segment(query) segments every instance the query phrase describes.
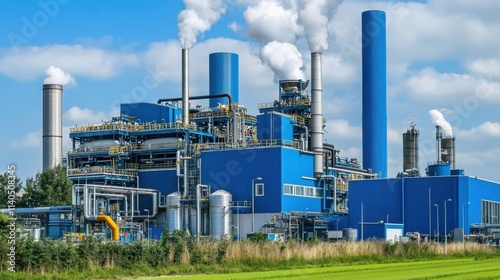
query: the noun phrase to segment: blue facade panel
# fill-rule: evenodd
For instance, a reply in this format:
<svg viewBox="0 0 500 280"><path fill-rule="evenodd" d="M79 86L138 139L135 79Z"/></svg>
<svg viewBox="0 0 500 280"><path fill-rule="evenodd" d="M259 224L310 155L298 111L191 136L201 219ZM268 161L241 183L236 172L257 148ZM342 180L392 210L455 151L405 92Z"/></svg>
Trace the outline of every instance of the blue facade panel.
<svg viewBox="0 0 500 280"><path fill-rule="evenodd" d="M121 114L124 114L135 118L135 121L142 123L154 122L157 123L170 123L174 122L181 117L181 110L167 106L158 104L146 103L131 103L129 104L121 104L120 109Z"/></svg>
<svg viewBox="0 0 500 280"><path fill-rule="evenodd" d="M293 140L293 126L290 117L285 115L270 113L265 114L257 115L257 138L260 140L278 139L283 140Z"/></svg>
<svg viewBox="0 0 500 280"><path fill-rule="evenodd" d="M350 181L349 202L349 226L360 230L361 216L361 203L363 203L363 221L370 223L388 219L390 223L404 223L404 232L417 232L434 236L438 233L442 237L445 233L449 234L456 228L465 228L465 234L470 234L470 225L482 222L481 200L487 200L500 202L500 184L466 176L441 176L437 177L403 178ZM404 216L401 210L404 209Z"/></svg>
<svg viewBox="0 0 500 280"><path fill-rule="evenodd" d="M219 53L213 53L209 55L209 94L212 95L226 93L231 95L233 103L239 103L239 68L238 55L234 53L229 53L221 52ZM228 98L212 98L209 102L210 108L218 107L218 104L228 105Z"/></svg>
<svg viewBox="0 0 500 280"><path fill-rule="evenodd" d="M456 204L459 196L459 177L434 177L412 178L405 178L405 205L404 232L418 232L424 234L429 234L430 229L432 237L437 232L444 235L444 208L444 201L448 199L452 199L446 203L447 216L446 221L446 230L451 233L455 227L458 227L457 220ZM437 227L437 214L439 214L439 231ZM431 226L429 230L429 218L431 222ZM430 190L430 198L429 195L429 188Z"/></svg>
<svg viewBox="0 0 500 280"><path fill-rule="evenodd" d="M386 96L386 19L385 12L381 11L367 11L362 13L362 102L362 127L363 167L372 169L374 173L380 173L382 178L387 178L387 129Z"/></svg>
<svg viewBox="0 0 500 280"><path fill-rule="evenodd" d="M201 156L201 183L210 186L212 192L222 189L228 191L232 196L233 201L252 201L252 180L255 184L260 183L264 183L264 196L255 196L255 213L272 213L281 212L281 195L282 191L281 174L281 160L282 147L271 147L269 148L252 148L236 150L202 151ZM254 180L259 177L263 180Z"/></svg>
<svg viewBox="0 0 500 280"><path fill-rule="evenodd" d="M302 177L312 177L313 173L313 154L305 153L292 149L283 149L281 157L282 167L281 171L283 184L294 184L302 186L317 187L315 181L303 179ZM320 212L322 209L322 201L323 197L308 197L285 194L283 194L282 203L282 211L288 212L291 211L305 211Z"/></svg>
<svg viewBox="0 0 500 280"><path fill-rule="evenodd" d="M175 169L171 170L141 170L138 172L139 180L139 187L143 188L160 190L162 197L178 190L178 180Z"/></svg>
<svg viewBox="0 0 500 280"><path fill-rule="evenodd" d="M482 222L482 209L481 200L487 200L492 201L500 203L500 184L495 182L487 181L471 177L467 177L469 185L469 199L470 205L463 207L467 201L462 201L462 207L461 211L465 211L465 216L464 216L466 225L468 225Z"/></svg>
<svg viewBox="0 0 500 280"><path fill-rule="evenodd" d="M401 179L375 179L373 180L355 180L349 182L349 191L348 196L349 202L348 206L349 210L349 227L357 229L360 231L361 213L363 210L363 223L368 222L373 223L381 220L385 221L389 220L390 223L401 223L402 219L402 202Z"/></svg>

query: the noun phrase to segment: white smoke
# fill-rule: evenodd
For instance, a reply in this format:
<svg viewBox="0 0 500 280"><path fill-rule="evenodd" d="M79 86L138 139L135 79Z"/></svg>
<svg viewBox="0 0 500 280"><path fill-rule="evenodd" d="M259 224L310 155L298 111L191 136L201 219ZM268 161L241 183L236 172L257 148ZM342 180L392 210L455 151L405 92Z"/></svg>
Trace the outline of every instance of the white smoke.
<svg viewBox="0 0 500 280"><path fill-rule="evenodd" d="M289 43L283 42L272 41L267 44L261 49L260 54L261 59L267 63L275 74L275 81L279 80L288 79L300 79L305 80L305 77L302 71L303 67L302 56L295 46Z"/></svg>
<svg viewBox="0 0 500 280"><path fill-rule="evenodd" d="M68 85L72 85L76 84L76 80L72 77L70 73L66 73L61 69L57 67L53 66L51 66L45 70L45 73L47 77L44 79L44 84L53 84Z"/></svg>
<svg viewBox="0 0 500 280"><path fill-rule="evenodd" d="M434 124L441 127L444 134L444 136L453 136L452 129L452 127L450 123L446 121L446 120L443 115L439 110L435 109L431 110L430 109L429 113L431 117Z"/></svg>
<svg viewBox="0 0 500 280"><path fill-rule="evenodd" d="M328 49L328 23L340 4L342 3L342 0L300 0L300 9L298 15L298 23L303 26L306 38L311 52L321 52Z"/></svg>
<svg viewBox="0 0 500 280"><path fill-rule="evenodd" d="M213 23L217 22L219 19L221 14L225 13L226 6L224 0L184 0L186 7L178 16L178 26L180 43L182 48L189 48L193 47L197 40L198 35L210 29Z"/></svg>
<svg viewBox="0 0 500 280"><path fill-rule="evenodd" d="M298 35L302 34L303 28L297 24L298 15L295 9L286 9L283 3L273 0L260 1L256 6L249 6L244 13L244 18L248 26L248 36L257 40L263 45L273 41L293 43L296 41Z"/></svg>
<svg viewBox="0 0 500 280"><path fill-rule="evenodd" d="M305 79L302 72L303 66L302 57L300 53L293 44L297 39L297 37L303 33L303 28L296 23L298 19L297 8L294 1L263 0L254 6L248 6L243 15L248 26L248 35L261 43L260 58L266 64L273 70L275 83L281 79Z"/></svg>

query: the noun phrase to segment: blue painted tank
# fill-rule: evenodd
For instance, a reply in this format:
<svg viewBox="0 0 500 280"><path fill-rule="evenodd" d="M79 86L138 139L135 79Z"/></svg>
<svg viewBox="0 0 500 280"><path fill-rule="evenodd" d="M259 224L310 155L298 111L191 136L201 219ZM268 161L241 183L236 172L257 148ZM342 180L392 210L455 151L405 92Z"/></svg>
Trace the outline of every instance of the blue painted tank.
<svg viewBox="0 0 500 280"><path fill-rule="evenodd" d="M362 125L363 167L372 169L374 173L379 173L382 178L387 178L387 124L386 101L386 15L384 11L371 10L362 13Z"/></svg>
<svg viewBox="0 0 500 280"><path fill-rule="evenodd" d="M427 172L426 171L427 176L450 176L450 163L435 163L437 164L432 164L428 165Z"/></svg>
<svg viewBox="0 0 500 280"><path fill-rule="evenodd" d="M218 52L220 53L213 53L209 55L209 95L214 95L223 93L227 93L231 95L233 103L238 103L239 99L239 66L238 55L234 53ZM219 104L228 105L228 98L212 98L209 102L210 108L218 107Z"/></svg>

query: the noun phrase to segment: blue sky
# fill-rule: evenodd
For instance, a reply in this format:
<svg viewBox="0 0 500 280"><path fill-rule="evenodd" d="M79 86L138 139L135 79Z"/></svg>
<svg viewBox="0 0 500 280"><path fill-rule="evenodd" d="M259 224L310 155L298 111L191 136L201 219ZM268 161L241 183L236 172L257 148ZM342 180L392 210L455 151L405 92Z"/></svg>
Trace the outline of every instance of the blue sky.
<svg viewBox="0 0 500 280"><path fill-rule="evenodd" d="M361 73L360 24L362 11L372 9L386 10L387 16L389 176L394 176L402 167L402 135L413 119L421 133L421 169L428 162L435 160L434 125L429 115L430 110L438 108L452 125L457 147L457 167L465 169L465 174L500 181L498 168L500 127L497 109L500 102L500 20L496 13L500 8L500 2L492 0L482 1L481 5L469 0L389 1L331 1L326 26L328 47L323 50L324 113L327 123L325 139L341 150L341 156L361 158ZM96 123L116 115L119 102L155 102L160 98L180 96L180 48L177 23L179 14L187 7L182 0L118 1L39 0L35 1L0 1L0 8L0 111L4 119L0 124L0 171L4 171L11 162L17 165L18 175L23 180L41 170L42 86L48 66L55 66L70 74L77 83L65 86L63 98L65 150L69 147L67 129L77 124ZM310 54L306 34L294 5L302 5L298 0L222 0L209 2L219 4L222 12L210 28L200 34L191 50L190 94L199 95L208 93L208 54L226 50L240 55L240 101L252 114L257 114L257 103L272 101L277 98L274 72L259 53L264 45L273 40L283 41L292 45L304 76L309 77ZM154 86L145 89L144 81L156 73ZM268 23L263 16L272 18Z"/></svg>

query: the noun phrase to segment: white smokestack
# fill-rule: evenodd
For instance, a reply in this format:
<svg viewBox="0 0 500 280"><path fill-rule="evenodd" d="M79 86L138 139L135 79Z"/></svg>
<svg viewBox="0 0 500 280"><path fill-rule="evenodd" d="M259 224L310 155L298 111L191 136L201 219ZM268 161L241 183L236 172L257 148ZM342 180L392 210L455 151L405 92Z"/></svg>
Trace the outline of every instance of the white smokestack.
<svg viewBox="0 0 500 280"><path fill-rule="evenodd" d="M444 134L444 136L453 136L452 127L450 123L446 121L446 120L443 115L439 110L435 109L429 111L429 113L435 125L441 127L442 131Z"/></svg>
<svg viewBox="0 0 500 280"><path fill-rule="evenodd" d="M305 36L308 42L309 46L311 52L324 52L328 47L328 23L342 1L340 0L300 0L300 9L298 13L298 23L304 28Z"/></svg>
<svg viewBox="0 0 500 280"><path fill-rule="evenodd" d="M283 42L272 41L263 47L260 52L260 59L269 65L275 75L275 81L286 79L300 79L305 81L305 77L302 71L304 67L302 60L302 56L295 45Z"/></svg>
<svg viewBox="0 0 500 280"><path fill-rule="evenodd" d="M56 84L63 85L76 84L76 80L72 77L70 73L67 73L63 71L63 70L59 68L54 66L51 66L45 70L46 77L44 80L44 84Z"/></svg>
<svg viewBox="0 0 500 280"><path fill-rule="evenodd" d="M182 48L187 49L193 47L197 40L198 35L210 29L213 23L217 22L219 19L221 14L225 13L226 5L224 0L184 0L186 7L178 16L178 26L180 43Z"/></svg>

